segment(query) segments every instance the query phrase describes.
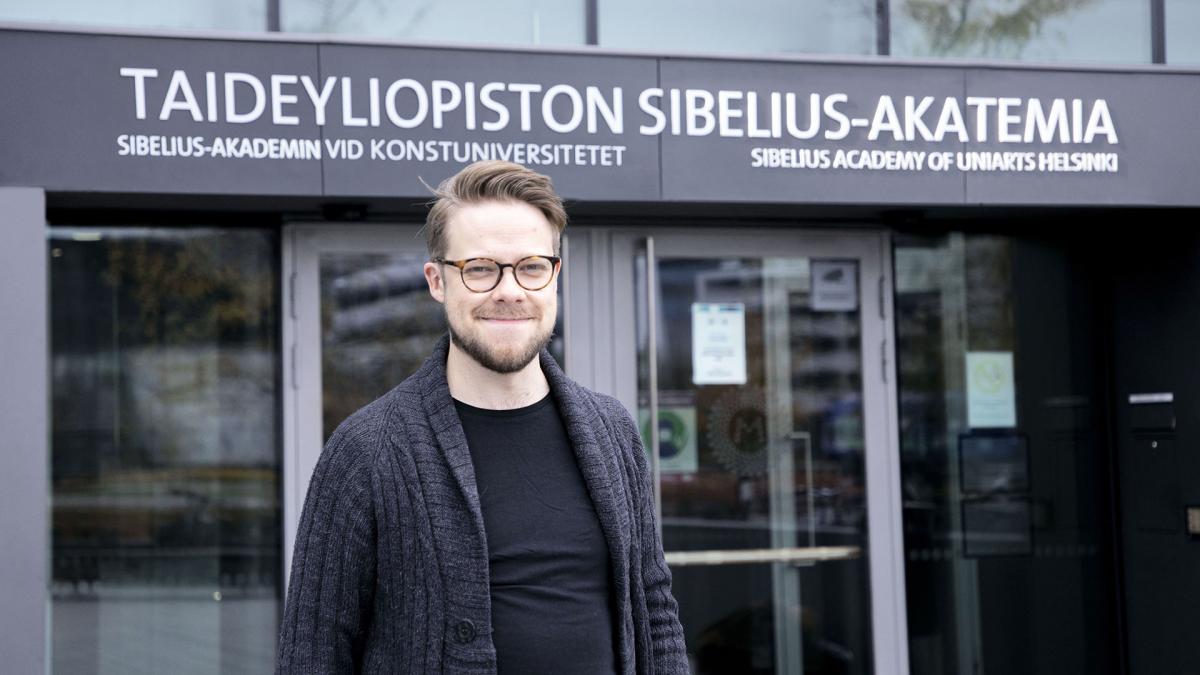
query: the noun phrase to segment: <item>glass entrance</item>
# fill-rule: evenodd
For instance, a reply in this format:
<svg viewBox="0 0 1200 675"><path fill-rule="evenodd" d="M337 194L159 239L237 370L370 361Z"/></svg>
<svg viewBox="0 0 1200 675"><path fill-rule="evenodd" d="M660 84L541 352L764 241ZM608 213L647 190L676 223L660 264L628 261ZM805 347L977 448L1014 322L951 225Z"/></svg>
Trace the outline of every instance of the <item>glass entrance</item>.
<svg viewBox="0 0 1200 675"><path fill-rule="evenodd" d="M291 320L286 322L285 339L292 346L286 357L290 382L285 403L285 426L288 432L285 501L286 538L285 549L289 571L296 527L308 482L325 440L346 417L399 384L419 367L446 330L443 308L429 294L421 266L428 258L419 225L312 225L294 225L286 229L284 274L291 290L285 310ZM550 349L562 362L561 330L556 330Z"/></svg>
<svg viewBox="0 0 1200 675"><path fill-rule="evenodd" d="M695 673L850 673L903 672L893 650L904 637L887 613L901 591L892 569L895 525L888 515L892 476L882 463L890 457L884 367L882 272L878 238L824 237L707 235L695 232L629 238L632 282L630 311L637 348L636 401L645 443L659 450L651 462L656 475L663 540Z"/></svg>
<svg viewBox="0 0 1200 675"><path fill-rule="evenodd" d="M889 300L884 237L870 233L752 232L720 235L695 230L639 232L574 227L563 249L559 324L551 349L572 378L595 390L615 395L639 417L648 446L660 448L653 465L666 549L695 673L908 673L893 386L884 379L892 348L885 342ZM346 415L396 385L418 366L445 329L442 310L426 292L420 266L426 255L416 226L301 225L287 228L285 239L285 330L286 528L285 555L289 554L308 479L327 435Z"/></svg>

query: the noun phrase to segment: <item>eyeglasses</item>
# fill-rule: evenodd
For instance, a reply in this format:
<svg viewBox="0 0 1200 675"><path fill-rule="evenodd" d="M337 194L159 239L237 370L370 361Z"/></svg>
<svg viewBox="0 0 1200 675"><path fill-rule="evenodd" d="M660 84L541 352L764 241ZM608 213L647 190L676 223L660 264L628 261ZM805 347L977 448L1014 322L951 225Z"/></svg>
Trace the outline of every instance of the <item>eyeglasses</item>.
<svg viewBox="0 0 1200 675"><path fill-rule="evenodd" d="M432 262L452 265L460 269L461 278L465 287L474 292L489 292L499 285L505 267L513 268L515 281L523 288L530 291L540 290L548 286L554 276L554 272L560 261L560 257L535 255L524 258L514 263L501 263L488 258L475 258L464 260L450 260L435 258Z"/></svg>

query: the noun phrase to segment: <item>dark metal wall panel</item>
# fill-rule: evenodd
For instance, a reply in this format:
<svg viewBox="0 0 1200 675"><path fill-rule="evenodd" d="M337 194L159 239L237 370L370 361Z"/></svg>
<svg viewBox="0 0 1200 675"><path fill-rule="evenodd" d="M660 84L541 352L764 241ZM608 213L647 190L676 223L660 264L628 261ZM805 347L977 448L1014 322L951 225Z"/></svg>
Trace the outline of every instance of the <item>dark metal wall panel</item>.
<svg viewBox="0 0 1200 675"><path fill-rule="evenodd" d="M331 201L388 198L424 200L431 185L477 158L507 158L547 171L567 198L595 203L1001 206L1200 206L1193 179L1200 167L1200 138L1194 132L1194 111L1200 108L1200 72L1045 68L884 61L694 58L602 52L482 49L186 37L168 38L0 29L0 86L8 98L0 110L0 185L38 186L54 193L301 196ZM232 144L240 155L252 144L251 156L213 156L218 147ZM227 77L234 99L232 119L226 108ZM1088 172L1072 170L1080 157L1094 164Z"/></svg>
<svg viewBox="0 0 1200 675"><path fill-rule="evenodd" d="M217 73L215 117L225 120L224 73L246 73L256 76L267 88L271 73L317 76L317 46L239 41L180 40L98 35L0 31L0 87L7 101L0 108L0 185L38 186L51 191L77 191L216 194L308 195L322 192L319 160L161 156L121 156L120 136L135 135L166 140L167 148L197 137L209 148L219 139L287 139L316 137L320 132L310 118L295 125L273 124L269 102L257 120L247 123L210 122L205 73ZM159 119L176 69L184 72L203 121L196 122L189 111L171 110L167 120ZM154 69L157 77L143 76L145 119L138 119L136 88L139 77L120 75L123 68ZM235 101L241 97L240 113L252 112L251 85L236 83ZM172 100L187 101L181 84Z"/></svg>

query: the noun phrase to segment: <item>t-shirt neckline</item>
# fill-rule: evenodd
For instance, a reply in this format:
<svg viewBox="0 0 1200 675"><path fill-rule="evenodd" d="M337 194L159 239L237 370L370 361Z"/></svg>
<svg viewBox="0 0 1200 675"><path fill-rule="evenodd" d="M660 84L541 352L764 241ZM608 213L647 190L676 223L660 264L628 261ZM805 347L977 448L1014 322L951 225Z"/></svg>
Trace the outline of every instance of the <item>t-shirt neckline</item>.
<svg viewBox="0 0 1200 675"><path fill-rule="evenodd" d="M451 397L459 413L464 413L474 416L501 418L508 418L517 417L538 412L552 402L552 394L548 392L543 398L529 405L518 408L508 409L489 409L476 407Z"/></svg>

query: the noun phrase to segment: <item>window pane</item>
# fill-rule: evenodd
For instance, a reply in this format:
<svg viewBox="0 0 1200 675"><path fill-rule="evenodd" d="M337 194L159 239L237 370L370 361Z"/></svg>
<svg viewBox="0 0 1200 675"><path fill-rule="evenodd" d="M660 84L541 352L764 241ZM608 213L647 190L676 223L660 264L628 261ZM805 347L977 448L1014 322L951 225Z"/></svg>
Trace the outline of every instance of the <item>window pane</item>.
<svg viewBox="0 0 1200 675"><path fill-rule="evenodd" d="M401 39L436 40L462 43L576 45L585 43L584 0L520 0L509 2L489 2L485 0L432 0L423 3L361 2L357 0L281 0L281 22L284 31L323 33L343 33Z"/></svg>
<svg viewBox="0 0 1200 675"><path fill-rule="evenodd" d="M327 439L340 423L360 408L386 393L416 371L429 356L431 349L447 332L444 307L430 296L422 268L427 257L424 250L410 253L322 252L319 259L320 289L323 438ZM563 304L561 282L558 292L556 325L548 348L559 364L564 364L562 329ZM457 268L447 266L451 273L458 274Z"/></svg>
<svg viewBox="0 0 1200 675"><path fill-rule="evenodd" d="M1200 64L1200 4L1194 0L1165 0L1165 32L1166 62L1170 64L1193 65Z"/></svg>
<svg viewBox="0 0 1200 675"><path fill-rule="evenodd" d="M723 0L654 0L647 2L632 0L598 0L598 39L600 45L608 47L698 52L742 52L761 53L784 52L861 54L875 54L876 0L756 0L740 3Z"/></svg>
<svg viewBox="0 0 1200 675"><path fill-rule="evenodd" d="M969 57L1047 61L1082 61L1132 63L1147 63L1151 60L1149 3L1145 0L892 0L891 51L896 56L936 57Z"/></svg>
<svg viewBox="0 0 1200 675"><path fill-rule="evenodd" d="M109 228L85 230L53 227L50 231L52 437L52 672L78 674L269 672L273 667L280 599L280 478L277 241L272 232Z"/></svg>
<svg viewBox="0 0 1200 675"><path fill-rule="evenodd" d="M1104 315L1096 289L1109 273L1075 243L953 233L934 237L900 236L895 251L897 356L906 584L911 672L932 675L967 673L1116 673L1120 664L1110 632L1115 623L1110 490L1105 444Z"/></svg>
<svg viewBox="0 0 1200 675"><path fill-rule="evenodd" d="M266 14L267 0L186 0L182 2L163 2L159 0L125 0L119 3L90 2L82 0L0 0L0 20L40 22L125 27L173 28L199 30L230 30L263 31L267 29Z"/></svg>

